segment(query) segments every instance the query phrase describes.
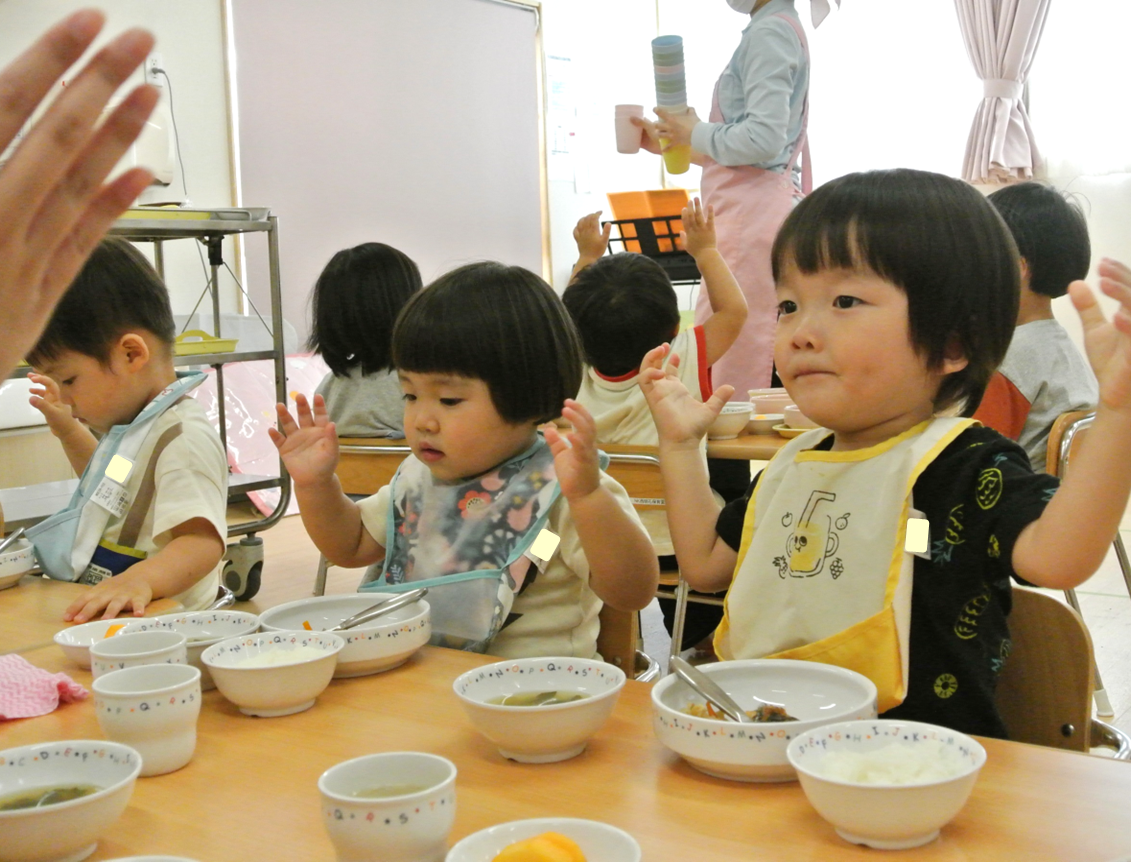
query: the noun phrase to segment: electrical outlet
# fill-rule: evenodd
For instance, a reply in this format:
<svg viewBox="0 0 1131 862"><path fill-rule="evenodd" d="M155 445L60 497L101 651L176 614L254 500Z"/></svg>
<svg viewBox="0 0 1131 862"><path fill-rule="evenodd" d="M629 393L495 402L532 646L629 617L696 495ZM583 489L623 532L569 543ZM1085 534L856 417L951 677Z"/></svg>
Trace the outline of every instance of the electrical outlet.
<svg viewBox="0 0 1131 862"><path fill-rule="evenodd" d="M145 75L146 83L159 87L163 87L165 78L156 71L165 69L162 55L159 53L151 53L147 58L145 65Z"/></svg>

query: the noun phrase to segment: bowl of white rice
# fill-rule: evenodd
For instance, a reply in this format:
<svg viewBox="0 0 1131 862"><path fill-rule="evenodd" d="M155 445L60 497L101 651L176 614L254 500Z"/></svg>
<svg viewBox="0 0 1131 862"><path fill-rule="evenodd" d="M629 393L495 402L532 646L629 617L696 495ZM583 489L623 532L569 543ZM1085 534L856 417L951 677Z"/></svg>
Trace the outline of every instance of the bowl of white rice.
<svg viewBox="0 0 1131 862"><path fill-rule="evenodd" d="M334 673L338 655L345 645L343 638L334 633L281 631L228 638L205 649L200 658L209 669L219 691L244 714L263 717L282 716L300 712L313 706L318 695L328 686Z"/></svg>
<svg viewBox="0 0 1131 862"><path fill-rule="evenodd" d="M787 749L787 756L798 775L803 790L813 807L847 841L880 849L906 849L934 841L942 827L953 819L965 805L987 756L979 742L962 733L931 724L906 721L877 719L841 722L817 728L793 738Z"/></svg>

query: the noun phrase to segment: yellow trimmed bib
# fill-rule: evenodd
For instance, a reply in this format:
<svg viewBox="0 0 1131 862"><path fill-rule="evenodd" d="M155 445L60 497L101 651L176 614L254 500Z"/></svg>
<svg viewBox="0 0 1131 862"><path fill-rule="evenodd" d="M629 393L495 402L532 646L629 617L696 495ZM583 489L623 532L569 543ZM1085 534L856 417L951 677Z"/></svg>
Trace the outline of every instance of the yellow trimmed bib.
<svg viewBox="0 0 1131 862"><path fill-rule="evenodd" d="M715 650L723 660L767 657L812 660L848 668L868 676L878 687L880 713L894 707L906 697L913 556L904 550L907 520L913 513L912 489L921 472L974 420L931 419L871 448L841 452L813 450L830 432L822 428L808 432L787 443L764 470L747 509L734 580L727 594L724 617L715 637Z"/></svg>

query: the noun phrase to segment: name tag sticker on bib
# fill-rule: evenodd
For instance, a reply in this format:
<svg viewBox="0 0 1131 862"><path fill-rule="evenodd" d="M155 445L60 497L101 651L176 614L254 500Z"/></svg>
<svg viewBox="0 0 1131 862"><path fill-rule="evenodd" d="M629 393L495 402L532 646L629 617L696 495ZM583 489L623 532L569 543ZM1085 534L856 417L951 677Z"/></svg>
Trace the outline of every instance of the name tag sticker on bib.
<svg viewBox="0 0 1131 862"><path fill-rule="evenodd" d="M105 470L105 475L120 485L124 485L133 467L133 463L128 459L119 454L115 454L110 461Z"/></svg>
<svg viewBox="0 0 1131 862"><path fill-rule="evenodd" d="M529 554L541 561L549 561L557 549L560 542L560 537L547 529L543 529L529 548Z"/></svg>
<svg viewBox="0 0 1131 862"><path fill-rule="evenodd" d="M930 531L928 520L921 518L909 518L907 523L905 547L906 552L918 555L928 552Z"/></svg>
<svg viewBox="0 0 1131 862"><path fill-rule="evenodd" d="M122 517L128 508L129 500L129 494L121 485L105 476L92 495L91 501L107 510L116 517Z"/></svg>

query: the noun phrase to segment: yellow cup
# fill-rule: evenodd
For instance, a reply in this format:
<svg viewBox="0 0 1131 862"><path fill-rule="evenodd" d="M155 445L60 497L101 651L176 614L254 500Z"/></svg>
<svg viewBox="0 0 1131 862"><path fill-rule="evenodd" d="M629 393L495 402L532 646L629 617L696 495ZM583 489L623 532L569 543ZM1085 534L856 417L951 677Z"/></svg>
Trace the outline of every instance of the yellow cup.
<svg viewBox="0 0 1131 862"><path fill-rule="evenodd" d="M682 174L689 170L691 162L691 145L679 145L663 150L663 158L666 170L670 174ZM668 139L660 138L661 147L667 147Z"/></svg>

